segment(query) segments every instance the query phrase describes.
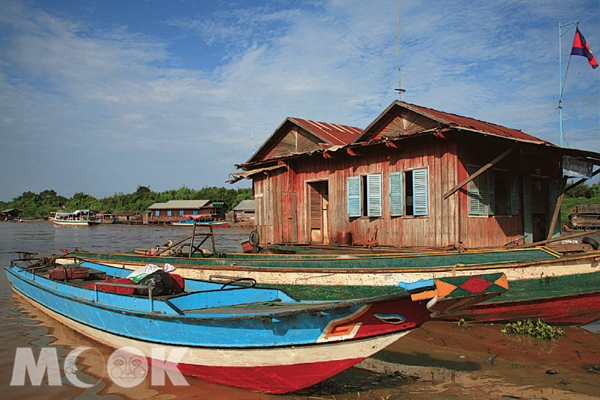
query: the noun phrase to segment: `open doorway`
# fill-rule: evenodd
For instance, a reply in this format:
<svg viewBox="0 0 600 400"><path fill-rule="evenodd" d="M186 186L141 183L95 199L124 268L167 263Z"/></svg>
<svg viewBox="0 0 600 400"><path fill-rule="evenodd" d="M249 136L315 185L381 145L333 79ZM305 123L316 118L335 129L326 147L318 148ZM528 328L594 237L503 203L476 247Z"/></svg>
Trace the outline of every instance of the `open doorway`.
<svg viewBox="0 0 600 400"><path fill-rule="evenodd" d="M308 182L308 197L310 237L310 243L328 244L329 242L328 224L329 220L328 213L329 204L328 187L328 181Z"/></svg>

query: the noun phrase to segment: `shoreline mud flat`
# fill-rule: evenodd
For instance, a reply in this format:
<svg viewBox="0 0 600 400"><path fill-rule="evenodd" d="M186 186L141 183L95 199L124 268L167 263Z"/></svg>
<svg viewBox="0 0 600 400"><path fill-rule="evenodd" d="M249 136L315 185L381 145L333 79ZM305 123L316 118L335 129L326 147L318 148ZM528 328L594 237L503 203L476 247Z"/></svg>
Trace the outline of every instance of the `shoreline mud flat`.
<svg viewBox="0 0 600 400"><path fill-rule="evenodd" d="M560 339L542 340L527 336L502 333L503 324L470 324L463 328L454 323L431 321L380 352L347 371L297 394L307 395L311 398L340 399L495 399L600 399L600 335L579 327L565 327L565 333Z"/></svg>

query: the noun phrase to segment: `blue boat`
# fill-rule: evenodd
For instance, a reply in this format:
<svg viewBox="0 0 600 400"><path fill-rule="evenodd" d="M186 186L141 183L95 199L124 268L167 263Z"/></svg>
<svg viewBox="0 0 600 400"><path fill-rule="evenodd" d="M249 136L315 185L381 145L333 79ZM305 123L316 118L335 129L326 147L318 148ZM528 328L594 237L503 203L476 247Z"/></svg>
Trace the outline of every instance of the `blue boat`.
<svg viewBox="0 0 600 400"><path fill-rule="evenodd" d="M153 363L209 382L274 393L284 393L307 387L335 375L377 352L419 326L437 314L458 311L464 307L499 295L509 287L503 274L443 279L426 282L416 288L380 296L344 301L298 301L277 289L252 287L252 280L233 281L223 284L185 279L180 293L166 292L156 294L156 281L144 286L143 280L136 284L114 282L127 278L133 271L74 259L42 259L34 261L13 261L5 270L15 292L40 309L65 325L99 342L116 349L135 348ZM156 354L178 354L177 360L157 358ZM132 294L115 293L115 291L136 291ZM154 352L158 346L165 351Z"/></svg>

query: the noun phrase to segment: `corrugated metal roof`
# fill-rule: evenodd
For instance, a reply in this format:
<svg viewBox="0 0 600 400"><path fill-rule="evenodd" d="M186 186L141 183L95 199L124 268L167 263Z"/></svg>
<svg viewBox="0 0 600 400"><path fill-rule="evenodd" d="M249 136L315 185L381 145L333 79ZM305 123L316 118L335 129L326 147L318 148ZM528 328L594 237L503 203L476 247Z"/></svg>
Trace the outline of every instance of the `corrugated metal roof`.
<svg viewBox="0 0 600 400"><path fill-rule="evenodd" d="M365 130L361 136L356 142L365 141L372 138L371 128L377 124L383 117L396 107L401 107L432 119L443 125L448 125L449 128L466 129L482 133L541 144L553 145L552 144L522 131L475 119L432 109L399 101L395 101L374 121ZM410 134L416 134L420 132L413 132Z"/></svg>
<svg viewBox="0 0 600 400"><path fill-rule="evenodd" d="M320 122L295 118L289 118L289 119L310 132L319 136L332 145L346 145L354 141L359 136L363 129L360 128L337 124Z"/></svg>
<svg viewBox="0 0 600 400"><path fill-rule="evenodd" d="M439 111L424 107L401 102L398 103L408 106L406 108L419 110L423 113L432 115L439 119L445 120L449 125L471 129L482 132L504 137L546 144L550 144L550 143L536 137L528 134L518 129L513 129L495 124L453 114Z"/></svg>
<svg viewBox="0 0 600 400"><path fill-rule="evenodd" d="M166 203L155 203L151 205L148 209L152 210L161 209L199 209L205 207L211 200L170 200Z"/></svg>

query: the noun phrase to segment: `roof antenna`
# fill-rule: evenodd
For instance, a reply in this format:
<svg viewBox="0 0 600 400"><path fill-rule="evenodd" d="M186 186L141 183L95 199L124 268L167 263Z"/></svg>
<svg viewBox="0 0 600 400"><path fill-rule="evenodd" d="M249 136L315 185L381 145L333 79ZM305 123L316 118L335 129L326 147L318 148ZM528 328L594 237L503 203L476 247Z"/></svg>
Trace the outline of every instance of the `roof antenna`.
<svg viewBox="0 0 600 400"><path fill-rule="evenodd" d="M253 136L253 132L251 129L251 142L252 150L252 154L254 154L254 149Z"/></svg>
<svg viewBox="0 0 600 400"><path fill-rule="evenodd" d="M397 4L398 24L398 73L399 87L400 88L396 89L399 93L399 99L401 102L401 97L403 92L405 92L405 90L401 89L401 75L400 54L400 17L399 0L397 0Z"/></svg>

